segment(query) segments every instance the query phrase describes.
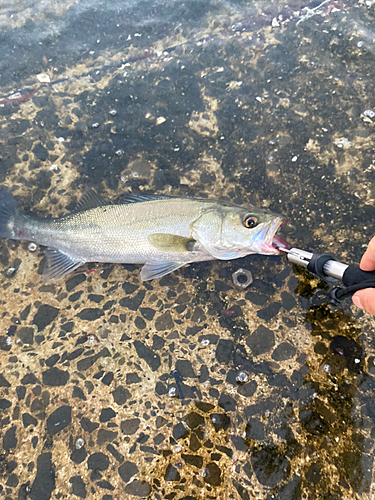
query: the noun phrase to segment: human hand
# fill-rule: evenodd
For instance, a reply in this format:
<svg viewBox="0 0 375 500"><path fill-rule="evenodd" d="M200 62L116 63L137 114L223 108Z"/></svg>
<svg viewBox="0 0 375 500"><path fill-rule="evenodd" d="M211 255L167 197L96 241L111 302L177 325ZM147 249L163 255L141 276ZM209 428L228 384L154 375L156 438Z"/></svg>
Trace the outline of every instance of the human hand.
<svg viewBox="0 0 375 500"><path fill-rule="evenodd" d="M358 307L365 310L371 314L375 315L375 288L368 288L359 291L354 294L352 298L354 304ZM361 260L360 264L360 268L365 271L375 271L375 237L373 237L370 242Z"/></svg>

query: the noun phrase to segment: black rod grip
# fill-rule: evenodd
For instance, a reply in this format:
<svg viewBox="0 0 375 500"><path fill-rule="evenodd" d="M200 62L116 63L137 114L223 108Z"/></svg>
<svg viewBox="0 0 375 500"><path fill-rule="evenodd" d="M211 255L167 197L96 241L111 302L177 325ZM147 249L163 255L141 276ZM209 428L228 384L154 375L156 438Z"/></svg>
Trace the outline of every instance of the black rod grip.
<svg viewBox="0 0 375 500"><path fill-rule="evenodd" d="M343 284L347 287L358 284L363 284L363 288L366 288L375 287L375 271L364 271L360 269L359 265L352 264L347 267L344 273L342 279ZM366 282L368 282L368 286L366 287Z"/></svg>

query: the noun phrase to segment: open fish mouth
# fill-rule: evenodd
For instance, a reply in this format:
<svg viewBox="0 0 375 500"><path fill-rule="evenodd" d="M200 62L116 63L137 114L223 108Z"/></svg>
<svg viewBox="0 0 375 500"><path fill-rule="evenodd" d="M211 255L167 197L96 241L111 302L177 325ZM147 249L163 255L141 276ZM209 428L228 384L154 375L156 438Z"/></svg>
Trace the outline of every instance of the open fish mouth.
<svg viewBox="0 0 375 500"><path fill-rule="evenodd" d="M277 228L273 237L272 243L272 247L279 251L279 253L282 253L284 249L289 250L291 247L285 239L279 233L289 224L285 221L282 221L278 228Z"/></svg>
<svg viewBox="0 0 375 500"><path fill-rule="evenodd" d="M261 247L261 253L272 255L277 255L282 254L284 249L290 249L290 246L285 240L279 232L288 224L280 218L276 218L268 227L263 241Z"/></svg>

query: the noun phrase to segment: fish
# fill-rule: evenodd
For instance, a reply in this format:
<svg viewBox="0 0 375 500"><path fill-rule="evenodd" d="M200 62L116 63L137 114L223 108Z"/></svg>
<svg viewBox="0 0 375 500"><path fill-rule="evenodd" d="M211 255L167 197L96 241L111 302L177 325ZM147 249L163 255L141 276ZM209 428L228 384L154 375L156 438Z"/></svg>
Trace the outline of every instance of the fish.
<svg viewBox="0 0 375 500"><path fill-rule="evenodd" d="M85 190L75 210L61 217L41 219L34 215L26 215L19 211L16 201L7 187L1 186L0 191L0 238L31 241L45 247L46 262L42 280L58 280L88 262L143 264L140 275L143 281L160 278L190 263L214 260L231 260L251 254L280 255L287 244L278 233L284 218L265 209L250 207L243 207L209 199L179 198L141 194L125 193L117 205L105 200L92 189Z"/></svg>

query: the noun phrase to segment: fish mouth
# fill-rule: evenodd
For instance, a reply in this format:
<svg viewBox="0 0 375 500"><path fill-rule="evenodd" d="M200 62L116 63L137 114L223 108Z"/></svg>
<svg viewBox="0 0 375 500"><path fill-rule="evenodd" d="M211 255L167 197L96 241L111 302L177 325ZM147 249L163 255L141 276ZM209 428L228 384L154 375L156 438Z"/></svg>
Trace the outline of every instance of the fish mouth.
<svg viewBox="0 0 375 500"><path fill-rule="evenodd" d="M270 255L278 255L282 254L285 249L290 249L290 246L285 240L279 232L288 224L284 220L280 218L276 218L270 225L267 230L264 240L262 244L262 253Z"/></svg>
<svg viewBox="0 0 375 500"><path fill-rule="evenodd" d="M281 221L281 223L275 232L272 242L272 247L276 249L276 251L277 249L279 254L286 250L289 250L291 247L287 241L279 234L288 224L286 221Z"/></svg>

